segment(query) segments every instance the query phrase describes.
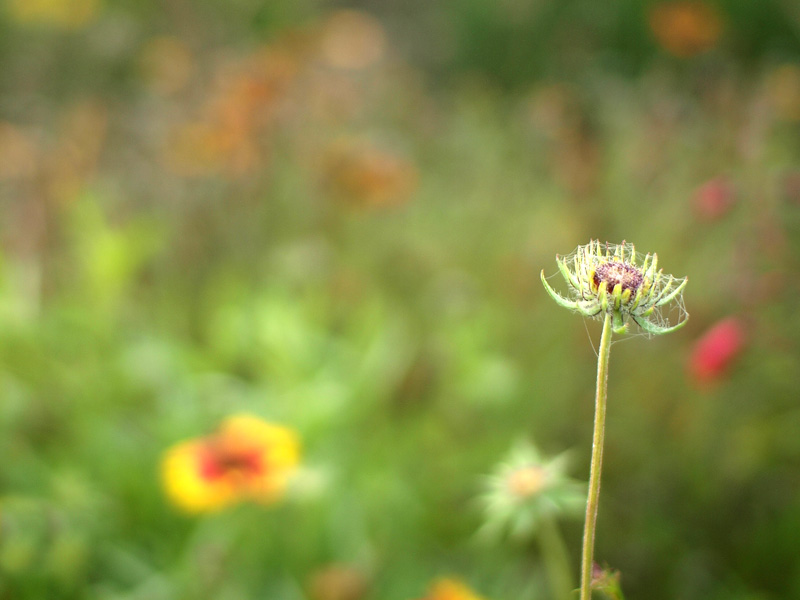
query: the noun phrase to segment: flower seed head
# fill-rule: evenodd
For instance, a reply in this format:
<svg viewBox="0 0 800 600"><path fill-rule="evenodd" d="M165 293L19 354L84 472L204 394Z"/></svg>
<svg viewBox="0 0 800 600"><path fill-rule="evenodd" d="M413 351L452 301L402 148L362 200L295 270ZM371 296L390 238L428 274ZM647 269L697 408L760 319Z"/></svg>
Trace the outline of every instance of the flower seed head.
<svg viewBox="0 0 800 600"><path fill-rule="evenodd" d="M617 284L621 285L623 292L627 290L634 294L641 286L644 280L644 276L640 269L632 265L619 262L614 261L601 264L595 269L592 279L595 288L599 288L600 284L606 282L606 290L613 290Z"/></svg>
<svg viewBox="0 0 800 600"><path fill-rule="evenodd" d="M634 245L629 243L615 244L592 241L587 245L579 246L569 255L555 258L559 269L569 288L569 293L565 296L554 291L542 273L542 280L546 290L559 305L589 317L600 318L611 314L614 333L627 332L628 320L632 320L647 334L661 334L673 331L684 325L689 316L684 307L682 295L688 280L664 274L658 267L658 255L652 254L642 255L636 252Z"/></svg>

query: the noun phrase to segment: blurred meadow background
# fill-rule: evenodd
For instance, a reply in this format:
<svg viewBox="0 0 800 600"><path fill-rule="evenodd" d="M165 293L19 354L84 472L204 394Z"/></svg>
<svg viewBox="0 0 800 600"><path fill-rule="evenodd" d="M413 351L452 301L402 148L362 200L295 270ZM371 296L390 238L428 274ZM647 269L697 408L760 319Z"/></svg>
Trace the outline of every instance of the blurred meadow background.
<svg viewBox="0 0 800 600"><path fill-rule="evenodd" d="M692 319L684 329L662 339L630 336L612 347L608 425L596 557L630 600L768 600L800 597L800 21L795 0L624 0L620 2L521 0L231 0L2 0L0 28L0 599L565 600L577 582L585 482L588 477L598 324L567 313L546 297L538 275L557 273L554 258L594 239L633 242L643 252L657 252L665 271L690 278L684 301Z"/></svg>

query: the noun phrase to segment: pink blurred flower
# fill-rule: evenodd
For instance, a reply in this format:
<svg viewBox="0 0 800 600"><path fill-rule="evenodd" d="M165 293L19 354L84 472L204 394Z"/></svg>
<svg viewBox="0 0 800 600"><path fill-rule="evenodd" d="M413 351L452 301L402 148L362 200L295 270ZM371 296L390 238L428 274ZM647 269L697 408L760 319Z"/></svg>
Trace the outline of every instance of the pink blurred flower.
<svg viewBox="0 0 800 600"><path fill-rule="evenodd" d="M695 190L692 199L692 204L694 212L698 219L705 221L715 221L725 216L732 208L736 200L736 191L734 185L727 179L723 177L718 177L708 181Z"/></svg>
<svg viewBox="0 0 800 600"><path fill-rule="evenodd" d="M695 345L689 359L688 368L691 377L697 384L706 384L716 382L725 375L730 366L743 350L745 343L745 327L741 320L735 317L729 317L717 323L702 335Z"/></svg>

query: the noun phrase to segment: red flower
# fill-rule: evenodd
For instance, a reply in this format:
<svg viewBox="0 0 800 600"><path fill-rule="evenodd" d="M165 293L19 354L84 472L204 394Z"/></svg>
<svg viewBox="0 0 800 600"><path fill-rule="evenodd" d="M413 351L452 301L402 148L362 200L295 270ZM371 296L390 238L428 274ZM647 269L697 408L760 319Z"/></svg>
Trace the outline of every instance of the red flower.
<svg viewBox="0 0 800 600"><path fill-rule="evenodd" d="M166 450L162 464L163 484L168 497L178 508L195 513L219 510L244 500L252 500L267 505L279 501L285 494L291 477L295 472L300 456L299 441L294 431L279 425L264 421L253 415L241 414L226 418L216 432L204 437L183 441Z"/></svg>
<svg viewBox="0 0 800 600"><path fill-rule="evenodd" d="M745 329L743 324L737 317L729 317L717 323L702 336L696 343L690 357L688 366L690 375L696 383L703 384L712 383L720 379L728 370L730 366L741 352L745 343Z"/></svg>
<svg viewBox="0 0 800 600"><path fill-rule="evenodd" d="M726 215L733 206L736 200L736 191L732 183L722 177L718 177L707 182L698 188L694 193L692 201L694 211L698 218L704 221L714 221L719 219Z"/></svg>

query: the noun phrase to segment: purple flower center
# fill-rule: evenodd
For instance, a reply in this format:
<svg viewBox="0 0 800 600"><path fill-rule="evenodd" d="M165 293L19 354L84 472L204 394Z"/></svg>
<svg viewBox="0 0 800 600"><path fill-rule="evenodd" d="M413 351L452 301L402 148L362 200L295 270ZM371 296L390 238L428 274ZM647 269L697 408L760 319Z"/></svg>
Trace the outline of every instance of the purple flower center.
<svg viewBox="0 0 800 600"><path fill-rule="evenodd" d="M610 293L617 284L621 284L622 291L629 290L633 295L640 288L643 282L643 276L640 270L633 266L619 262L608 262L597 266L593 278L595 285L599 287L602 282L606 283L607 289Z"/></svg>

